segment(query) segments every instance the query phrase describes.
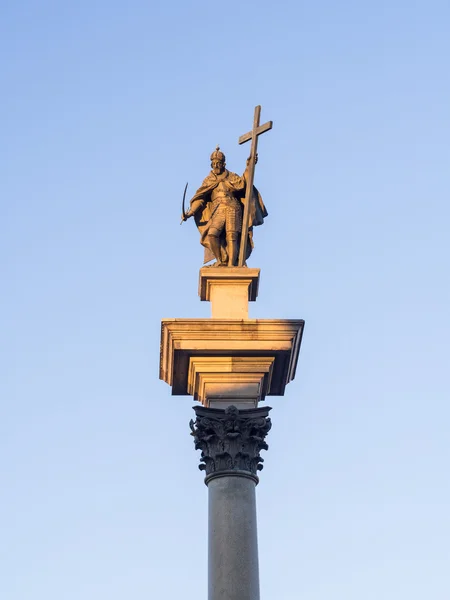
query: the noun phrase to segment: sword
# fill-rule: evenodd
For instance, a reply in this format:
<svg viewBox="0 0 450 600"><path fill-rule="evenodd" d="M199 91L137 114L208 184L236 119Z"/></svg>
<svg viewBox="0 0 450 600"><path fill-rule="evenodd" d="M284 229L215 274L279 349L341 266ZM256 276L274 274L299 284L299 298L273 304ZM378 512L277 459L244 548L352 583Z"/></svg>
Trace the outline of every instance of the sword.
<svg viewBox="0 0 450 600"><path fill-rule="evenodd" d="M187 219L185 209L185 202L186 192L188 187L188 183L187 182L184 191L182 203L182 219L180 223L180 225Z"/></svg>

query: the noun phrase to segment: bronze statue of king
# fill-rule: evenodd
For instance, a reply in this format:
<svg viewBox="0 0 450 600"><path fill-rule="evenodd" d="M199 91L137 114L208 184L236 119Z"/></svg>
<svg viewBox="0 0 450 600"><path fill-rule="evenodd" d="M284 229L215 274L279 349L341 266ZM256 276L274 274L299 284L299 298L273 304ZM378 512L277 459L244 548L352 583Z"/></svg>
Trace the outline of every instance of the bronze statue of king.
<svg viewBox="0 0 450 600"><path fill-rule="evenodd" d="M241 239L241 234L243 230L248 232L245 256L245 260L249 257L253 248L253 227L263 224L264 218L268 214L258 191L252 185L252 193L246 193L249 179L249 169L252 158L247 159L247 165L242 177L227 170L224 154L218 146L211 156L211 171L190 201L190 210L181 217L184 221L193 215L201 237L200 242L205 247L204 264L216 258L215 267L230 267L237 266ZM247 226L243 223L243 219L246 197L250 199L248 210L248 221ZM254 164L258 161L255 155Z"/></svg>

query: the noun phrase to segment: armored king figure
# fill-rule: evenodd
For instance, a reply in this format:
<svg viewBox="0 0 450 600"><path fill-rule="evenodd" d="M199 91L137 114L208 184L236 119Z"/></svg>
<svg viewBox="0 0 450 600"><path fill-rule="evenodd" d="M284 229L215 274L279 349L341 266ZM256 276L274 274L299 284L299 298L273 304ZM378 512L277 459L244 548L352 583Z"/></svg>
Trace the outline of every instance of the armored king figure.
<svg viewBox="0 0 450 600"><path fill-rule="evenodd" d="M185 220L193 215L201 236L201 243L205 248L204 264L216 258L215 267L237 266L243 221L243 214L250 159L247 159L247 167L242 177L225 169L225 156L218 146L211 156L211 171L191 200L189 211L181 218ZM253 192L250 197L246 259L250 256L253 246L253 227L263 224L264 218L268 215L259 192L253 186Z"/></svg>

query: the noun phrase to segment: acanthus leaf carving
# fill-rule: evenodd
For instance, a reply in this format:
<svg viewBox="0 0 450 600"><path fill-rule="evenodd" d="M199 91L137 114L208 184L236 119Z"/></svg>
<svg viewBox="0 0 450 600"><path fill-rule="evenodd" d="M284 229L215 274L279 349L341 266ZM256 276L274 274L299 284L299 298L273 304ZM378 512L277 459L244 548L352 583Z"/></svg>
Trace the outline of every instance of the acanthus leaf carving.
<svg viewBox="0 0 450 600"><path fill-rule="evenodd" d="M190 421L191 434L194 438L195 449L201 450L201 456L199 468L205 472L207 476L227 471L240 471L247 472L255 476L258 471L262 470L264 460L260 455L260 451L269 449L264 439L271 428L271 421L268 415L271 407L244 410L240 410L233 405L224 410L201 407L194 407L196 414L196 419Z"/></svg>

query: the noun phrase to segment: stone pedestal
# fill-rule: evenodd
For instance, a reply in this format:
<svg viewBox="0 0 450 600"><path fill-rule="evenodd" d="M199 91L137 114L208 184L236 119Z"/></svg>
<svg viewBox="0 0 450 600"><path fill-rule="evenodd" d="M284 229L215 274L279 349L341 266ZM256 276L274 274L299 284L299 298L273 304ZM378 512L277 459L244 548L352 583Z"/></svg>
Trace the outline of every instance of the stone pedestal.
<svg viewBox="0 0 450 600"><path fill-rule="evenodd" d="M196 449L201 449L201 462L200 469L206 472L205 482L208 487L209 503L208 570L208 600L260 600L255 487L258 482L257 471L262 469L260 450L269 448L264 440L271 427L269 416L270 407L251 410L239 410L233 405L224 410L218 410L195 406L196 420L190 423Z"/></svg>
<svg viewBox="0 0 450 600"><path fill-rule="evenodd" d="M205 267L200 270L199 293L201 301L211 301L212 319L162 319L160 377L171 386L173 395L191 395L205 406L218 408L234 404L242 408L256 407L268 395L283 395L286 384L294 378L304 325L303 320L248 320L248 302L256 300L259 284L260 270L243 267L223 268Z"/></svg>
<svg viewBox="0 0 450 600"><path fill-rule="evenodd" d="M219 268L209 267L205 267L200 270L199 283L199 296L202 301L211 301L212 318L225 319L248 319L248 301L255 301L258 293L260 270L244 267L223 267Z"/></svg>

